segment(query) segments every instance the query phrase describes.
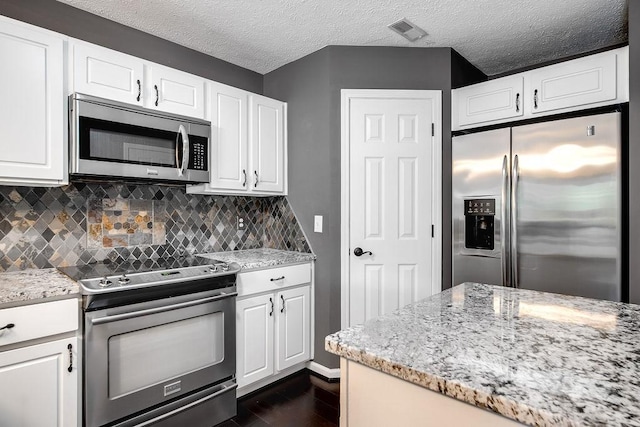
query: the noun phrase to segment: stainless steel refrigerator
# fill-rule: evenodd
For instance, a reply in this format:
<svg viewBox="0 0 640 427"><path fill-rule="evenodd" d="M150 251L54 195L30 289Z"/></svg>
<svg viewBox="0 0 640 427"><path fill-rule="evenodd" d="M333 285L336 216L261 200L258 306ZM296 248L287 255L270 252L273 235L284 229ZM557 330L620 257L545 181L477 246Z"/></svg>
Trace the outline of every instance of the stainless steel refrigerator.
<svg viewBox="0 0 640 427"><path fill-rule="evenodd" d="M621 297L621 181L620 165L621 113L610 113L493 130L454 137L452 143L453 169L453 285L470 281L618 301Z"/></svg>

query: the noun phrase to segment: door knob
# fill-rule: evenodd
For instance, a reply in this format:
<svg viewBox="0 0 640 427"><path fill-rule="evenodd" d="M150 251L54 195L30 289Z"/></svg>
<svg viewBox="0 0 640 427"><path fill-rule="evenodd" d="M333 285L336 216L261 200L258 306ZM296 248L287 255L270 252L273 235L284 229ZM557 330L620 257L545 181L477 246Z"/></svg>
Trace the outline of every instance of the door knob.
<svg viewBox="0 0 640 427"><path fill-rule="evenodd" d="M364 254L373 255L371 251L363 251L360 247L356 247L353 252L355 256L359 256L358 257Z"/></svg>

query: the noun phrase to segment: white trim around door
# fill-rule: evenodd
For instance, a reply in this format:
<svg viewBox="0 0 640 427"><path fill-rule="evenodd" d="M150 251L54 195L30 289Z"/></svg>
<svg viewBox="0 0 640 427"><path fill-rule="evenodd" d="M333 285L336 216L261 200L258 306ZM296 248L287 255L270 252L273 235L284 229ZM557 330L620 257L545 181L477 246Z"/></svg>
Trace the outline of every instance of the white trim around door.
<svg viewBox="0 0 640 427"><path fill-rule="evenodd" d="M350 255L350 164L350 105L353 99L382 98L417 100L428 100L432 101L434 130L431 140L432 144L432 221L434 229L431 248L432 260L431 294L440 293L442 285L442 92L438 90L398 90L342 89L341 94L341 255L341 329L349 326L349 281L350 273L349 269Z"/></svg>

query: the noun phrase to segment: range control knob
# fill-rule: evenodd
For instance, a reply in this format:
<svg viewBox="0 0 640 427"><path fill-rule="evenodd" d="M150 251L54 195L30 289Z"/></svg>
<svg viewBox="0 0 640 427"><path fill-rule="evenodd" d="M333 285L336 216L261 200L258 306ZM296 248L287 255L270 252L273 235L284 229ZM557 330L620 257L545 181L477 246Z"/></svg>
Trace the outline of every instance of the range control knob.
<svg viewBox="0 0 640 427"><path fill-rule="evenodd" d="M209 272L214 273L218 271L217 266L215 265L213 265L209 267Z"/></svg>
<svg viewBox="0 0 640 427"><path fill-rule="evenodd" d="M220 265L220 269L224 272L225 272L229 270L229 265L225 263Z"/></svg>
<svg viewBox="0 0 640 427"><path fill-rule="evenodd" d="M123 275L118 279L118 283L121 285L125 285L129 283L130 281L130 280L125 274L121 274Z"/></svg>
<svg viewBox="0 0 640 427"><path fill-rule="evenodd" d="M98 285L101 287L108 287L112 285L112 282L106 277L108 276L104 276L103 278L99 280Z"/></svg>

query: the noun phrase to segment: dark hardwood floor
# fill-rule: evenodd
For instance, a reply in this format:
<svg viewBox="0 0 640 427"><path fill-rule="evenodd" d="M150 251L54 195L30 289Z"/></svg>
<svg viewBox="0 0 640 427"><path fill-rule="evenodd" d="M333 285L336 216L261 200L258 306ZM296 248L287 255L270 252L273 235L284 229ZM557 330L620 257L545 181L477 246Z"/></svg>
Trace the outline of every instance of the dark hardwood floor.
<svg viewBox="0 0 640 427"><path fill-rule="evenodd" d="M307 370L303 370L257 393L241 397L238 401L238 415L231 420L218 425L217 427L261 427L266 426L289 427L337 427L339 422L339 382L329 383L313 375Z"/></svg>

